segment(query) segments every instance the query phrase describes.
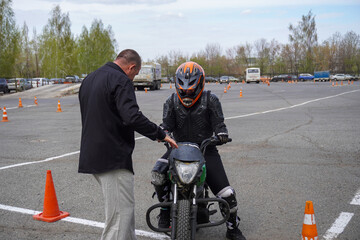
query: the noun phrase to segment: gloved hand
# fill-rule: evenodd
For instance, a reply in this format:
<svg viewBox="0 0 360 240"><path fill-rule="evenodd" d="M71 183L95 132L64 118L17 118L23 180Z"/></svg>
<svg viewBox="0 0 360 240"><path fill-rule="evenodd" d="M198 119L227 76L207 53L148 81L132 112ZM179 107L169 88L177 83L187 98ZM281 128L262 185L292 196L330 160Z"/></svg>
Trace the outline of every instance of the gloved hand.
<svg viewBox="0 0 360 240"><path fill-rule="evenodd" d="M229 138L227 133L218 133L217 136L222 144L223 144L227 143Z"/></svg>

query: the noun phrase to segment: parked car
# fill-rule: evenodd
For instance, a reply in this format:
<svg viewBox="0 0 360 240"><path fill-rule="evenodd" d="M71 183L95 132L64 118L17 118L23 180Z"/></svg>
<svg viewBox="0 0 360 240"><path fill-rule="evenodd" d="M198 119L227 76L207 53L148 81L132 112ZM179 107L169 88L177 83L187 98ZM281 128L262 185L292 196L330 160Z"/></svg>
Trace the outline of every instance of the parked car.
<svg viewBox="0 0 360 240"><path fill-rule="evenodd" d="M205 79L206 82L216 82L216 79L215 78L210 76L206 76Z"/></svg>
<svg viewBox="0 0 360 240"><path fill-rule="evenodd" d="M296 75L285 74L281 74L281 75L274 76L271 80L272 82L283 81L290 81L294 80L294 81L298 79Z"/></svg>
<svg viewBox="0 0 360 240"><path fill-rule="evenodd" d="M345 76L345 74L334 74L336 75L332 75L331 74L330 79L336 81L341 81L346 79Z"/></svg>
<svg viewBox="0 0 360 240"><path fill-rule="evenodd" d="M62 78L51 78L49 81L50 84L60 84L64 83L64 79Z"/></svg>
<svg viewBox="0 0 360 240"><path fill-rule="evenodd" d="M49 85L49 79L45 78L34 78L30 79L30 80L32 84L32 87L38 87L46 85Z"/></svg>
<svg viewBox="0 0 360 240"><path fill-rule="evenodd" d="M23 91L31 88L31 82L26 79L22 78L12 78L7 81L8 83L8 88L11 92L11 90L18 91Z"/></svg>
<svg viewBox="0 0 360 240"><path fill-rule="evenodd" d="M302 73L304 74L300 74L298 78L299 81L310 81L314 79L314 76L310 74L306 73Z"/></svg>
<svg viewBox="0 0 360 240"><path fill-rule="evenodd" d="M219 82L221 83L219 84L225 83L229 83L230 81L229 80L229 76L221 76Z"/></svg>
<svg viewBox="0 0 360 240"><path fill-rule="evenodd" d="M63 83L76 83L80 82L80 80L78 76L76 75L69 75L65 77L65 82Z"/></svg>
<svg viewBox="0 0 360 240"><path fill-rule="evenodd" d="M356 77L349 74L346 74L345 76L345 80L351 80L349 81L353 80L357 80L357 78Z"/></svg>
<svg viewBox="0 0 360 240"><path fill-rule="evenodd" d="M5 93L9 93L11 91L8 89L8 85L7 82L5 78L0 78L0 92L3 92L5 95Z"/></svg>
<svg viewBox="0 0 360 240"><path fill-rule="evenodd" d="M32 88L32 86L31 79L24 79L25 81L23 83L22 90L27 90Z"/></svg>
<svg viewBox="0 0 360 240"><path fill-rule="evenodd" d="M231 76L229 76L229 82L239 82L239 79L235 77Z"/></svg>

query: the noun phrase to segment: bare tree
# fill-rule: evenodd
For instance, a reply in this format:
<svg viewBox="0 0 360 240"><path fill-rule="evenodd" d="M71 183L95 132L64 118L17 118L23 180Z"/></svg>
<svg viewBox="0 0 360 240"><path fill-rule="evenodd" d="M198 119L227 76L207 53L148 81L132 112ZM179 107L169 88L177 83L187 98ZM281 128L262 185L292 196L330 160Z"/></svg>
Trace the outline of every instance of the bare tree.
<svg viewBox="0 0 360 240"><path fill-rule="evenodd" d="M315 17L310 10L307 15L303 15L301 21L299 21L297 26L290 24L289 27L290 34L289 35L289 39L292 44L299 44L301 47L303 52L301 52L301 66L303 66L302 70L305 72L313 72L314 69L313 64L313 60L314 56L313 53L313 49L317 44L317 32L315 20Z"/></svg>

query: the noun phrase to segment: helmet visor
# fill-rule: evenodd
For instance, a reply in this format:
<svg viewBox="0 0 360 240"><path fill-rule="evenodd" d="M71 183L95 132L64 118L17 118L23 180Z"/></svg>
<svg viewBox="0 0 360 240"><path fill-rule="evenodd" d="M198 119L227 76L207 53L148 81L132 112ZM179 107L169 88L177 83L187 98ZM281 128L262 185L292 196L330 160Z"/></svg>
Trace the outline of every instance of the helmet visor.
<svg viewBox="0 0 360 240"><path fill-rule="evenodd" d="M193 89L179 89L179 94L182 96L194 97L195 93L195 90Z"/></svg>

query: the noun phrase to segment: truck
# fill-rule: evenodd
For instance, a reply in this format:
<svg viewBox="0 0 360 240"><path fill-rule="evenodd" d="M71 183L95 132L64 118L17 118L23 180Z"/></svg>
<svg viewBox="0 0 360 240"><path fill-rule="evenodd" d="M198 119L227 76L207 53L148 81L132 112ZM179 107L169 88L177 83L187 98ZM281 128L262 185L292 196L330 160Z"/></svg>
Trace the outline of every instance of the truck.
<svg viewBox="0 0 360 240"><path fill-rule="evenodd" d="M159 90L161 86L161 65L158 63L151 63L143 65L142 65L138 75L136 75L133 81L133 85L138 89L136 90L143 90L144 88L148 88L151 90Z"/></svg>
<svg viewBox="0 0 360 240"><path fill-rule="evenodd" d="M245 73L245 79L246 83L249 83L254 82L259 83L260 81L260 68L246 68Z"/></svg>
<svg viewBox="0 0 360 240"><path fill-rule="evenodd" d="M330 79L330 71L316 71L318 72L314 72L314 80L317 81L329 81Z"/></svg>

